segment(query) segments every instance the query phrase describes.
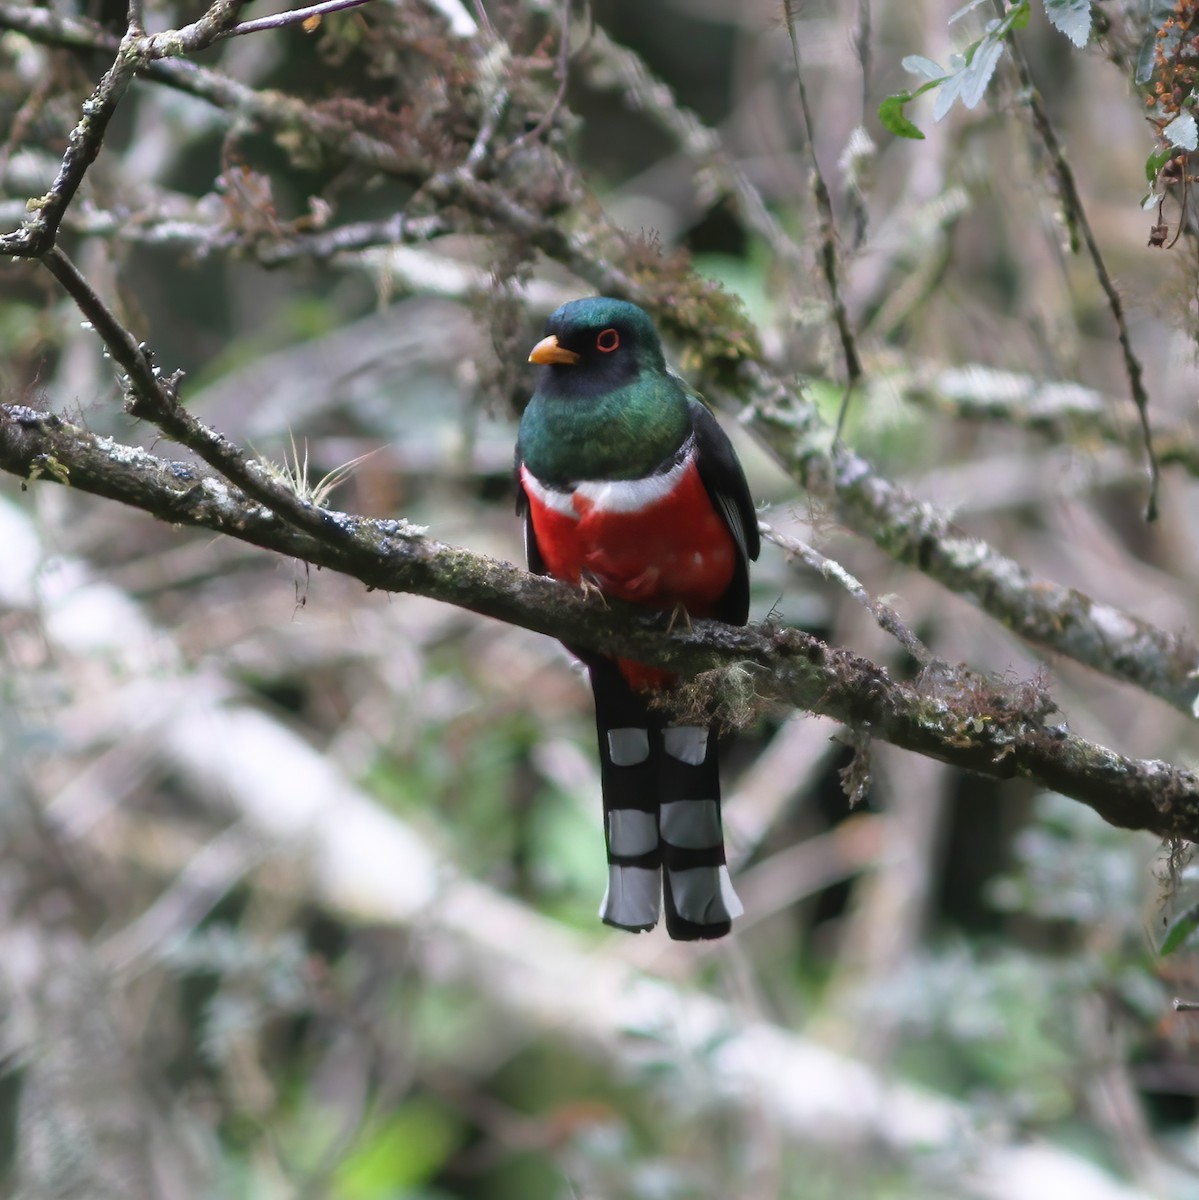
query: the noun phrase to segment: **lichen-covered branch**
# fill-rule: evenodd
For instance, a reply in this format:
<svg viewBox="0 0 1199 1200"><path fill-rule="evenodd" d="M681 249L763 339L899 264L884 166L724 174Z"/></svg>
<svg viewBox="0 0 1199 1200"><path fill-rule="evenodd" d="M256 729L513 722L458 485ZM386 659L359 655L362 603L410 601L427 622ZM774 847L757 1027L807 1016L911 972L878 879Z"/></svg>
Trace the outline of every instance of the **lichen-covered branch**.
<svg viewBox="0 0 1199 1200"><path fill-rule="evenodd" d="M698 351L706 392L742 415L743 423L771 449L787 471L810 493L829 502L839 520L901 562L914 567L973 602L1021 637L1145 690L1193 716L1199 699L1199 645L1181 635L1160 630L1135 616L1052 581L1034 578L1025 568L980 539L960 536L948 515L920 501L878 473L863 457L840 443L814 403L782 373L749 356L757 336L735 309L716 305L714 297L682 294L680 278L630 277L612 251L578 234L568 239L560 229L483 184L471 180L461 197L484 210L490 219L506 223L601 290L628 296L652 309L669 329Z"/></svg>
<svg viewBox="0 0 1199 1200"><path fill-rule="evenodd" d="M994 777L1024 776L1089 805L1111 823L1199 841L1199 776L1165 762L1130 759L1071 734L1065 725L1050 722L1053 704L1037 684L1010 685L964 671L932 666L915 685L898 684L883 668L794 629L765 626L739 628L698 620L690 631L665 631L661 617L613 601L609 608L565 585L465 550L436 542L403 521L380 521L326 511L302 529L218 477L90 433L56 416L12 404L0 406L0 469L26 480L52 481L125 503L171 523L202 527L357 578L369 587L420 594L577 644L671 668L698 681L680 697L682 703L717 703L729 719L744 718L764 704L786 704L828 716L895 745Z"/></svg>
<svg viewBox="0 0 1199 1200"><path fill-rule="evenodd" d="M955 366L921 362L889 375L887 381L904 399L950 417L970 421L986 421L1033 431L1057 441L1081 447L1098 439L1136 455L1144 447L1139 415L1133 400L1109 395L1073 382L1044 380L1028 374L999 370L975 364ZM1199 445L1192 430L1180 422L1158 417L1154 422L1153 445L1160 466L1177 465L1193 476L1199 476Z"/></svg>
<svg viewBox="0 0 1199 1200"><path fill-rule="evenodd" d="M517 240L556 261L600 291L629 297L647 306L686 349L686 366L711 397L736 412L796 479L848 527L973 602L1022 637L1147 691L1192 714L1199 689L1199 646L1189 639L1156 628L1110 605L1031 574L987 543L958 535L949 518L901 490L850 449L834 443L833 431L785 370L763 359L758 334L735 303L694 274L684 261L658 257L611 225L598 206L590 203L578 173L543 144L506 147L497 135L506 109L518 107L495 63L507 61L500 49L487 79L475 81L476 128L441 169L291 96L253 88L184 60L139 53L137 68L145 78L184 88L241 119L330 148L359 165L391 174L424 173L407 219L431 223L415 227L420 238L458 231ZM89 23L0 2L0 25L52 44L112 49L112 35ZM264 261L276 262L308 253L318 257L359 248L386 234L387 223L318 231L304 239L255 237L254 250ZM159 426L194 449L264 503L287 506L287 496L270 492L270 481L254 481L252 463L240 472L197 427L188 431L185 411L159 405ZM669 89L654 89L651 75L639 70L638 103L662 110L661 124L694 151L716 154L720 136L677 108ZM753 189L736 176L732 190L745 214L757 212ZM154 54L174 51L158 34ZM561 205L572 205L570 226L563 221ZM212 28L230 27L227 12Z"/></svg>
<svg viewBox="0 0 1199 1200"><path fill-rule="evenodd" d="M961 535L946 514L920 501L877 474L863 458L841 445L829 451L823 423L807 407L795 404L794 392L749 363L744 371L765 398L750 409L749 424L812 493L828 497L838 518L855 531L870 538L896 560L915 567L970 600L1023 638L1137 686L1194 716L1199 687L1199 646L1179 634L1171 633L1074 589L1038 577L981 539ZM768 399L767 388L776 388L778 401Z"/></svg>
<svg viewBox="0 0 1199 1200"><path fill-rule="evenodd" d="M116 59L83 105L80 119L69 136L67 148L53 184L44 196L31 199L26 207L30 214L18 230L0 235L0 256L39 257L53 245L63 218L86 173L98 154L109 122L126 92L135 72L135 61L125 54L123 41L118 46Z"/></svg>
<svg viewBox="0 0 1199 1200"><path fill-rule="evenodd" d="M116 59L82 107L81 117L71 133L57 178L45 196L30 202L31 215L19 230L0 236L0 254L18 257L40 257L53 246L64 215L101 147L110 121L139 68L162 58L182 55L206 48L235 25L244 0L216 0L196 22L179 29L147 36L140 27L139 9L133 7L128 31L116 46ZM0 28L8 23L0 19Z"/></svg>

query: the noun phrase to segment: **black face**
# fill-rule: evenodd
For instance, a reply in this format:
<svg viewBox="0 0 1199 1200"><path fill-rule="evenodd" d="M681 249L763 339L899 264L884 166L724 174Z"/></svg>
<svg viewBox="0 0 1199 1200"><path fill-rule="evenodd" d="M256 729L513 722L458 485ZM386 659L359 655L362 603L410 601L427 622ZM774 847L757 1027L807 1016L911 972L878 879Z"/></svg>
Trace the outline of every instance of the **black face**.
<svg viewBox="0 0 1199 1200"><path fill-rule="evenodd" d="M640 364L635 349L633 332L623 323L615 323L598 327L573 325L555 328L552 318L545 331L556 336L561 347L579 355L578 362L571 364L555 364L542 367L538 390L545 392L567 392L578 396L601 394L624 386L634 381L640 373Z"/></svg>
<svg viewBox="0 0 1199 1200"><path fill-rule="evenodd" d="M659 341L649 316L634 304L605 298L592 298L572 302L562 306L548 318L545 333L556 336L559 346L580 356L576 363L542 366L538 381L538 392L583 397L603 394L634 382L645 369L665 370Z"/></svg>

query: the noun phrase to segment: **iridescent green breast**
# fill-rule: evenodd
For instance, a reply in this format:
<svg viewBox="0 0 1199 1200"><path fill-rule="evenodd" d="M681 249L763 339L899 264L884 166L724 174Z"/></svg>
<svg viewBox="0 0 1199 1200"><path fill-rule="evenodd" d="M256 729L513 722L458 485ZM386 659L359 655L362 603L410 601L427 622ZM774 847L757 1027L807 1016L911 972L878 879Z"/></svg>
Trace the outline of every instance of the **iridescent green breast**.
<svg viewBox="0 0 1199 1200"><path fill-rule="evenodd" d="M552 486L561 486L581 480L634 479L651 474L673 455L692 432L685 393L674 378L664 373L653 377L643 374L621 387L594 395L579 394L567 386L557 387L541 384L521 418L519 441L521 458L537 478Z"/></svg>

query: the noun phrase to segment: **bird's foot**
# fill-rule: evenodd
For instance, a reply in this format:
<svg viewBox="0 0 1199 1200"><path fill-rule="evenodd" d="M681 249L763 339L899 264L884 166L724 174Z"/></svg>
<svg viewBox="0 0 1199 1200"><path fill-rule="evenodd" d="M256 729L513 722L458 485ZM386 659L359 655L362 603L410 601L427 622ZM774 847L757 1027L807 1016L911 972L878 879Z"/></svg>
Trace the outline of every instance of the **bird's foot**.
<svg viewBox="0 0 1199 1200"><path fill-rule="evenodd" d="M671 613L666 630L667 635L673 633L677 624L681 621L688 635L694 631L689 613L682 603L676 602Z"/></svg>
<svg viewBox="0 0 1199 1200"><path fill-rule="evenodd" d="M579 587L585 600L589 601L595 598L605 608L609 608L601 586L596 576L585 571L580 574L579 581Z"/></svg>

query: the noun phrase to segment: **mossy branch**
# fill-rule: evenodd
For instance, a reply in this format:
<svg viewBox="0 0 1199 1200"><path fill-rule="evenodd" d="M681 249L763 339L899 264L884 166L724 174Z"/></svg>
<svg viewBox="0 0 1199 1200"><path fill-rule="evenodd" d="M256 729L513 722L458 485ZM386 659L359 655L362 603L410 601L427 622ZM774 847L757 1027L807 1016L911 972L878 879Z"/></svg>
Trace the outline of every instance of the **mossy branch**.
<svg viewBox="0 0 1199 1200"><path fill-rule="evenodd" d="M1007 690L970 677L905 691L871 665L812 643L800 654L794 633L706 631L693 646L683 636L663 637L646 618L590 613L569 590L388 526L330 513L301 501L233 445L192 418L175 397L175 380L158 374L149 350L113 318L89 284L52 242L82 174L98 152L104 129L85 105L77 156L68 151L49 203L4 245L8 253L38 256L92 321L127 378L129 409L193 450L220 474L217 480L149 458L140 492L102 454L87 471L87 433L40 415L5 421L6 468L26 478L36 474L133 504L163 519L220 529L269 548L352 574L371 586L416 591L588 646L620 649L692 673L741 658L761 666L760 695L835 716L909 748L993 774L1024 773L1099 807L1117 823L1193 836L1185 802L1155 803L1164 786L1156 769L1110 767L1123 759L1083 757L1063 781L1060 767L1074 741L1050 736L1025 714L1015 734ZM545 146L523 146L515 170L492 136L508 90L496 82L491 106L480 103L479 128L466 158L434 172L424 163L291 97L247 87L215 71L164 55L188 52L234 28L238 5L218 2L195 26L149 39L132 28L94 100L109 114L124 92L130 63L146 78L190 91L232 114L278 132L295 131L366 167L393 174L424 170L420 198L437 212L422 238L460 230L520 239L602 291L642 302L686 346L699 383L743 418L792 475L847 526L971 600L1021 636L1143 689L1192 714L1199 691L1199 646L1068 588L1038 578L982 541L959 536L948 518L892 484L852 450L834 443L833 430L785 371L763 360L757 331L728 296L699 278L681 258L668 260L627 238L585 201L586 189L576 173ZM0 28L13 28L38 41L113 50L114 39L98 26L0 2ZM712 151L720 138L691 119L672 124L691 141ZM1112 798L1112 769L1140 799L1127 808ZM335 230L313 235L323 255L344 248ZM347 240L353 247L390 234L384 222ZM578 221L567 231L559 207L564 197L575 196ZM810 651L821 660L801 682L793 664ZM746 211L755 211L752 189L740 178L735 192ZM674 114L674 97L645 89L647 100ZM1185 798L1192 784L1174 782L1165 791ZM943 713L936 709L947 689L956 696ZM123 472L143 460L125 457Z"/></svg>
<svg viewBox="0 0 1199 1200"><path fill-rule="evenodd" d="M1037 684L1009 684L961 670L931 669L914 685L898 683L881 667L848 651L833 648L798 630L767 625L740 628L698 620L690 631L665 631L663 617L612 601L608 608L569 586L435 540L403 521L374 520L317 508L296 495L294 504L307 518L261 504L226 480L191 464L171 461L94 434L55 415L16 405L0 405L0 469L27 481L50 481L124 503L170 523L200 527L354 577L370 588L423 595L588 648L627 655L693 677L704 672L735 670L739 678L750 677L756 704L787 705L828 716L898 746L995 778L1024 777L1087 804L1113 824L1199 841L1199 776L1165 762L1128 758L1071 734L1064 724L1051 724L1052 703Z"/></svg>

